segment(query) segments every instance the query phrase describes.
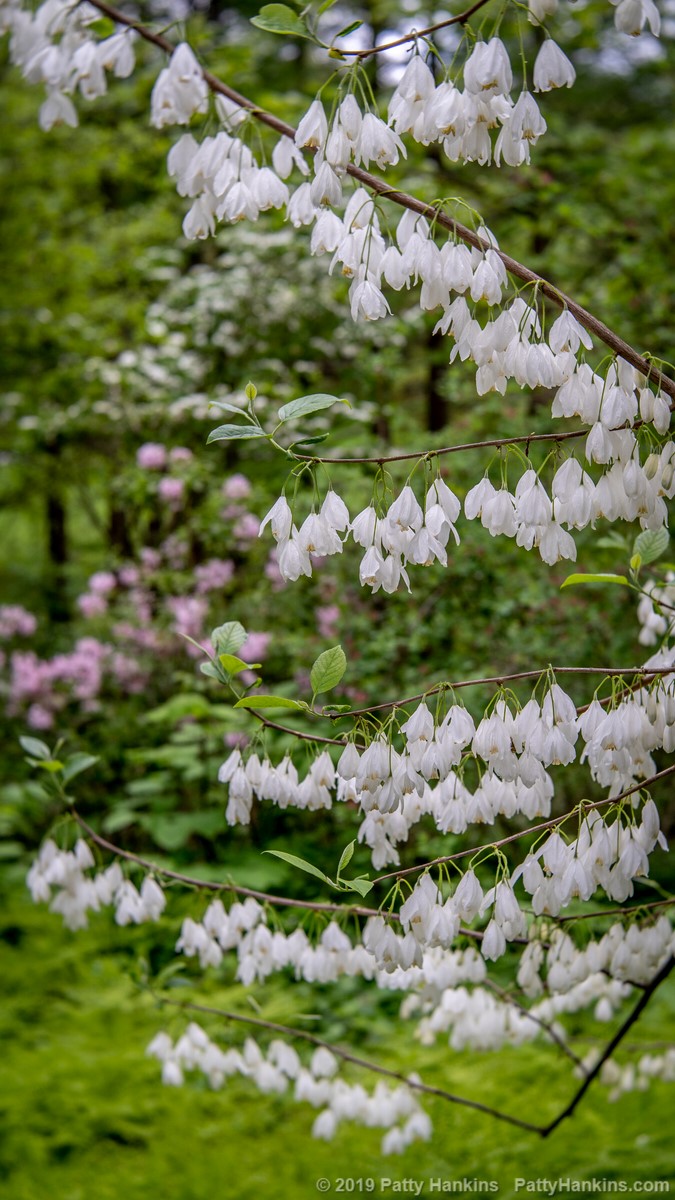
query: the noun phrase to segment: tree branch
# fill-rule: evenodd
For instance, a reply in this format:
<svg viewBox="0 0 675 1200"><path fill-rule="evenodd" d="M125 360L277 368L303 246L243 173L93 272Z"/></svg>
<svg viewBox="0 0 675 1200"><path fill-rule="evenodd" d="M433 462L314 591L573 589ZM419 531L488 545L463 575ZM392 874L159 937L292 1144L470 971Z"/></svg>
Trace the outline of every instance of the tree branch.
<svg viewBox="0 0 675 1200"><path fill-rule="evenodd" d="M553 1026L537 1016L508 993L506 989L486 978L481 984L498 995L505 1002L516 1008L534 1023L541 1027L556 1045L585 1073L586 1069L582 1061L557 1032Z"/></svg>
<svg viewBox="0 0 675 1200"><path fill-rule="evenodd" d="M623 358L645 376L652 379L675 402L675 382L656 368L650 360L641 355L597 318L540 275L498 249L497 253L509 273L524 282L533 285L543 295L561 308L567 308L588 331L617 355ZM400 190L389 186L387 182L352 164L347 167L347 173L369 190L397 205L430 219L435 225L445 229L469 245L483 251L492 247L473 231L447 215L438 208ZM259 108L254 102L228 86L210 72L203 71L204 80L214 93L224 95L242 108L247 110L260 122L283 136L294 138L296 132L293 127ZM93 6L119 24L134 29L141 38L157 46L170 56L176 47L161 35L154 33L103 0L90 0Z"/></svg>
<svg viewBox="0 0 675 1200"><path fill-rule="evenodd" d="M427 36L445 28L458 24L464 24L472 15L486 4L490 0L477 0L474 4L462 13L420 30L414 30L396 40L361 50L345 50L333 47L343 57L354 57L360 60L398 47L407 43Z"/></svg>
<svg viewBox="0 0 675 1200"><path fill-rule="evenodd" d="M469 855L474 856L484 851L497 849L514 841L561 825L577 813L579 809L575 808L569 812L512 834L493 842L455 852L453 855L439 857L433 860L376 877L372 882L376 885L391 879L401 878L413 873L427 870L434 866L456 861ZM616 804L637 792L646 790L654 783L672 775L675 771L675 763L645 780L634 785L617 796L586 803L584 812L592 811L611 804Z"/></svg>
<svg viewBox="0 0 675 1200"><path fill-rule="evenodd" d="M599 1059L567 1106L552 1122L541 1131L543 1137L547 1137L567 1118L571 1116L604 1065L638 1019L654 993L675 967L675 957L670 956L643 991L636 1005L605 1048Z"/></svg>
<svg viewBox="0 0 675 1200"><path fill-rule="evenodd" d="M368 715L372 712L401 707L419 701L443 691L456 690L474 686L501 685L510 682L544 676L549 668L554 674L599 675L610 677L633 675L652 679L667 674L675 674L675 666L671 664L667 667L657 668L632 667L628 668L580 667L553 667L455 682L444 682L434 685L422 693L396 700L384 702L340 714L325 714L332 720L338 720L345 717Z"/></svg>
<svg viewBox="0 0 675 1200"><path fill-rule="evenodd" d="M471 1108L496 1119L544 1136L544 1128L478 1102L410 1078L402 1073L386 1068L357 1056L308 1032L263 1019L235 1013L206 1005L157 997L158 1001L186 1010L217 1016L227 1020L244 1023L292 1038L304 1040L315 1046L326 1049L342 1060L369 1071L397 1081L415 1091L443 1099L451 1103Z"/></svg>

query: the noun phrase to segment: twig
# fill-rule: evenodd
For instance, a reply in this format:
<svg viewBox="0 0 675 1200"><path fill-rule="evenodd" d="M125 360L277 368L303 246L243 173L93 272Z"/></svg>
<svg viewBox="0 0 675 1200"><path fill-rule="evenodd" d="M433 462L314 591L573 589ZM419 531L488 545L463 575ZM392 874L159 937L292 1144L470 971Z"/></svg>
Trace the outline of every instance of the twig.
<svg viewBox="0 0 675 1200"><path fill-rule="evenodd" d="M401 922L398 912L369 908L360 905L313 902L279 896L226 882L204 880L174 871L116 845L96 832L80 815L74 808L70 813L94 843L118 857L136 864L156 875L165 877L194 888L212 892L226 891L250 897L275 905L319 912L335 913L366 917L378 917L395 922ZM484 938L484 932L460 926L457 934L480 942ZM511 938L511 944L528 945L528 937Z"/></svg>
<svg viewBox="0 0 675 1200"><path fill-rule="evenodd" d="M567 915L550 918L561 923L592 919L641 911L671 906L675 903L675 896L657 901L633 905L620 908L598 909L591 912Z"/></svg>
<svg viewBox="0 0 675 1200"><path fill-rule="evenodd" d="M575 808L569 812L512 834L501 839L472 848L468 848L447 856L442 856L430 861L379 876L372 882L376 885L391 879L397 879L413 873L427 870L434 866L456 861L469 855L474 856L485 851L497 849L521 838L559 826L572 817L579 811ZM645 780L634 785L617 796L586 803L584 812L592 811L611 804L615 804L637 792L646 790L654 783L675 773L675 763Z"/></svg>
<svg viewBox="0 0 675 1200"><path fill-rule="evenodd" d="M361 50L346 50L335 48L342 57L354 57L360 60L398 47L419 38L423 38L440 30L458 24L464 24L472 15L486 4L490 0L477 0L472 6L460 14L420 30L414 30L396 40Z"/></svg>
<svg viewBox="0 0 675 1200"><path fill-rule="evenodd" d="M553 667L488 677L465 680L457 682L441 682L421 693L393 701L388 701L358 709L342 714L325 714L332 720L338 720L342 717L361 716L380 710L402 707L443 691L458 690L465 688L492 685L499 685L525 679L543 677L549 669L555 674L600 675L611 677L626 675L635 675L641 677L656 677L675 672L675 666L671 665L659 668L632 667L628 668L579 667Z"/></svg>
<svg viewBox="0 0 675 1200"><path fill-rule="evenodd" d="M675 966L675 957L670 956L651 981L645 988L636 1005L605 1048L598 1061L589 1073L565 1109L547 1126L542 1131L542 1136L547 1137L567 1118L571 1116L596 1077L600 1072L604 1064L609 1058L639 1017L655 991L671 972Z"/></svg>
<svg viewBox="0 0 675 1200"><path fill-rule="evenodd" d="M308 455L294 454L293 456L301 461L316 462L329 465L381 464L444 456L460 452L490 448L500 448L513 445L537 442L560 442L588 435L589 428L564 432L535 434L492 439L476 442L460 444L435 449L369 457L338 457L324 458ZM632 429L639 423L635 422Z"/></svg>
<svg viewBox="0 0 675 1200"><path fill-rule="evenodd" d="M471 1108L499 1120L528 1131L544 1135L544 1128L474 1100L459 1096L409 1077L400 1072L389 1069L357 1056L308 1032L281 1024L200 1004L157 997L158 1001L183 1009L220 1017L224 1019L251 1025L292 1038L306 1041L318 1047L326 1049L344 1061L399 1082L413 1090L443 1099L451 1103Z"/></svg>
<svg viewBox="0 0 675 1200"><path fill-rule="evenodd" d="M341 905L325 902L313 902L274 895L228 882L206 881L158 865L150 860L120 847L98 834L80 815L76 810L72 809L71 813L80 826L97 845L118 857L136 864L153 873L197 889L215 892L231 892L282 907L291 907L319 912L346 913L361 916L386 916L390 915L363 906L347 904ZM460 930L472 937L471 930Z"/></svg>
<svg viewBox="0 0 675 1200"><path fill-rule="evenodd" d="M267 728L293 735L295 738L306 741L338 746L344 748L345 742L339 739L334 739L298 731L288 726L270 721L261 713L254 709L247 710L262 723Z"/></svg>
<svg viewBox="0 0 675 1200"><path fill-rule="evenodd" d="M597 318L541 276L500 250L495 250L509 273L526 283L536 285L539 292L561 308L567 308L586 329L645 376L655 381L661 389L675 401L675 382L656 368L650 360L641 355ZM483 251L492 248L490 244L470 229L444 213L438 208L400 190L390 187L387 182L350 163L346 170L349 175L371 191L395 204L432 220L435 225L445 229L473 247ZM283 136L294 139L296 131L293 127L261 109L252 101L228 86L208 71L203 71L203 79L214 93L224 95L240 107L248 111L260 122ZM91 0L92 5L117 23L133 29L145 40L157 46L170 56L176 47L161 35L154 33L103 0Z"/></svg>
<svg viewBox="0 0 675 1200"><path fill-rule="evenodd" d="M508 993L508 991L493 981L486 979L481 984L499 996L505 1002L516 1008L528 1018L543 1029L553 1042L582 1070L586 1070L582 1061L557 1032L552 1025L537 1016Z"/></svg>

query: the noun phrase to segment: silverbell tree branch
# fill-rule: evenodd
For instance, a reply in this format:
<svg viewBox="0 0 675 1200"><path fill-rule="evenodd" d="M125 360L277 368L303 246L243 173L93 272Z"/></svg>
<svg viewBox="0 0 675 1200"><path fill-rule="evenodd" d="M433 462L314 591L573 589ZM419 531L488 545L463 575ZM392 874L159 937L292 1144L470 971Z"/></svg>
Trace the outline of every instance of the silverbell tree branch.
<svg viewBox="0 0 675 1200"><path fill-rule="evenodd" d="M359 905L339 904L324 902L310 902L274 895L227 882L206 881L164 868L145 858L118 846L99 834L71 807L71 815L94 842L115 855L165 877L195 888L211 891L228 891L286 907L294 907L323 912L347 912L362 916L381 916L399 919L396 915ZM515 832L495 841L457 851L453 854L378 876L372 882L376 885L436 866L496 849L527 836L536 834L561 825L581 810L576 808L551 819ZM619 803L637 792L646 790L654 783L675 774L675 763L616 796L585 804L583 812L589 812L614 803ZM624 911L665 906L673 902L668 898L657 902L632 906ZM483 936L482 932L460 927L460 934L480 940ZM615 909L587 915L605 915L625 910ZM581 919L584 914L579 914L562 920ZM514 943L526 943L527 939L515 938Z"/></svg>
<svg viewBox="0 0 675 1200"><path fill-rule="evenodd" d="M300 1039L318 1047L326 1049L344 1061L399 1082L412 1090L443 1099L451 1103L471 1108L482 1113L530 1132L545 1136L545 1128L521 1119L511 1114L493 1108L480 1102L466 1098L411 1078L400 1072L389 1069L357 1056L309 1032L267 1020L196 1003L169 999L163 996L155 996L159 1003L171 1005L180 1009L218 1016L224 1019L251 1025L295 1039Z"/></svg>
<svg viewBox="0 0 675 1200"><path fill-rule="evenodd" d="M490 0L477 0L474 4L459 14L422 29L414 29L409 33L395 40L359 50L342 49L332 46L330 47L343 58L352 57L361 60L399 47L413 41L424 38L431 34L454 25L466 23L471 16L486 4Z"/></svg>
<svg viewBox="0 0 675 1200"><path fill-rule="evenodd" d="M625 1038L646 1007L654 993L675 967L675 958L670 956L643 991L634 1007L615 1034L606 1045L594 1067L590 1070L566 1107L547 1125L536 1125L490 1106L407 1077L403 1073L394 1071L351 1054L309 1032L251 1016L235 1013L214 1007L156 996L157 1001L185 1010L198 1012L265 1029L327 1049L344 1061L400 1082L416 1091L443 1099L448 1102L471 1108L496 1119L513 1125L546 1138L566 1119L572 1115L609 1058ZM571 1052L578 1065L583 1068L576 1056ZM563 1047L568 1054L569 1047ZM531 1017L525 1008L524 1013Z"/></svg>
<svg viewBox="0 0 675 1200"><path fill-rule="evenodd" d="M547 669L559 674L603 675L607 678L633 676L635 681L623 694L631 694L647 681L653 682L660 676L673 673L673 665L659 668L632 667L628 668L576 667L556 667L453 682L442 682L432 685L425 692L406 697L340 713L313 711L311 715L324 720L338 721L352 717L368 716L372 713L383 710L397 709L446 691L454 691L469 687L496 685L501 686L508 682L545 676ZM265 727L286 734L303 741L344 747L348 739L346 734L341 738L330 738L297 730L288 725L271 721L255 708L246 710ZM589 704L576 709L579 714L585 712ZM599 702L606 705L611 702L612 696ZM357 745L358 749L365 748Z"/></svg>
<svg viewBox="0 0 675 1200"><path fill-rule="evenodd" d="M357 904L343 903L315 902L280 896L241 886L229 881L212 881L190 876L159 865L144 857L122 848L96 832L75 809L71 808L71 814L80 827L95 844L118 857L142 867L154 874L196 889L211 892L228 892L249 897L274 905L322 913L369 917L378 917L398 923L401 917L396 912L370 908ZM485 934L481 931L460 926L458 934L480 942ZM528 938L512 938L514 944L528 945Z"/></svg>
<svg viewBox="0 0 675 1200"><path fill-rule="evenodd" d="M650 360L640 354L596 317L541 276L499 249L497 253L509 273L524 282L535 286L538 292L560 307L565 308L594 336L644 375L651 379L675 402L675 382L656 368ZM472 230L447 215L440 209L400 190L359 167L349 165L346 172L372 192L404 208L422 215L453 234L469 245L481 250L490 249L489 244ZM283 136L295 138L295 128L261 109L252 101L227 85L211 72L203 71L204 80L213 93L224 95L242 108L247 110L261 123ZM171 55L176 47L161 34L155 33L103 0L90 0L93 6L116 23L134 29L139 36Z"/></svg>
<svg viewBox="0 0 675 1200"><path fill-rule="evenodd" d="M643 991L636 1005L605 1048L599 1059L569 1103L553 1121L541 1131L543 1137L547 1137L566 1119L571 1116L607 1060L622 1041L630 1029L637 1021L654 993L675 967L675 958L671 955Z"/></svg>
<svg viewBox="0 0 675 1200"><path fill-rule="evenodd" d="M524 837L542 832L559 826L580 811L577 807L570 811L492 842L458 851L450 855L438 857L432 860L410 867L387 873L376 877L373 883L378 884L391 879L396 879L446 863L456 861L467 856L475 856L482 852L498 849ZM653 783L669 777L675 773L675 763L652 776L634 785L617 796L591 802L584 802L583 812L589 812L612 804L616 804L638 792L648 790Z"/></svg>

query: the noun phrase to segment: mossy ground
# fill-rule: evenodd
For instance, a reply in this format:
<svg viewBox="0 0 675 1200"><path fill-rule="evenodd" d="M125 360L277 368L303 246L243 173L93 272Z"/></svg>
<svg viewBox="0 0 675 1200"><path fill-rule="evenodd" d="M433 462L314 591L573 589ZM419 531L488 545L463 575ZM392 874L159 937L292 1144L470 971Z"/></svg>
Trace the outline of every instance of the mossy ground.
<svg viewBox="0 0 675 1200"><path fill-rule="evenodd" d="M2 1016L0 1194L14 1200L222 1200L274 1200L278 1197L308 1198L317 1195L316 1180L326 1177L336 1193L338 1179L375 1180L374 1195L393 1195L395 1181L424 1180L422 1195L432 1195L430 1180L484 1179L498 1182L500 1196L529 1195L525 1189L516 1190L516 1178L625 1180L630 1189L636 1180L675 1181L672 1092L663 1083L609 1105L604 1089L596 1086L575 1116L547 1141L442 1101L425 1102L435 1125L431 1143L416 1144L401 1157L381 1158L378 1132L345 1125L331 1144L310 1138L314 1111L287 1099L261 1096L244 1080L236 1079L216 1094L193 1079L181 1090L161 1087L156 1063L144 1057L145 1047L158 1028L181 1029L184 1014L163 1012L133 984L128 931L113 930L105 918L96 918L91 929L75 935L63 930L59 919L34 906L13 886L5 891L1 961ZM493 1054L454 1055L440 1044L412 1055L410 1045L374 1050L376 1029L366 1036L368 1053L391 1066L420 1069L425 1079L535 1120L551 1117L573 1086L565 1066L541 1046ZM656 998L639 1032L644 1039L672 1036L675 991ZM290 989L273 988L266 1015L292 1021ZM216 1002L243 1010L241 988L219 988ZM218 1037L217 1021L206 1018L208 1032Z"/></svg>

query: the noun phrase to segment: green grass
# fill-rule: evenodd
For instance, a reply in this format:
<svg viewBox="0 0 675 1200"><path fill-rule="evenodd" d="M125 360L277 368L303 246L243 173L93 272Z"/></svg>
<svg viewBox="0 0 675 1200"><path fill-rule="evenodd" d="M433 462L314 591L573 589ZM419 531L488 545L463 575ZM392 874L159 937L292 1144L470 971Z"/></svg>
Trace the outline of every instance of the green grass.
<svg viewBox="0 0 675 1200"><path fill-rule="evenodd" d="M664 1083L609 1104L603 1088L594 1089L576 1115L549 1142L442 1101L424 1102L435 1124L431 1143L416 1143L403 1157L381 1158L378 1132L344 1124L333 1143L316 1142L309 1136L315 1113L307 1105L262 1095L240 1078L217 1094L191 1080L182 1090L161 1087L156 1063L144 1057L145 1047L159 1027L176 1034L187 1020L180 1012L162 1012L133 984L134 957L129 948L143 949L144 930L116 930L101 916L86 933L69 934L57 918L32 904L14 885L5 889L0 950L1 1034L4 1046L0 1063L0 1196L15 1200L217 1200L231 1196L241 1200L303 1199L317 1195L316 1179L329 1178L335 1195L338 1178L375 1179L375 1196L397 1194L380 1181L424 1180L422 1195L431 1195L429 1180L496 1180L504 1197L514 1196L515 1177L627 1180L675 1180L675 1148L671 1134L672 1093ZM565 1067L543 1045L484 1055L454 1054L442 1045L414 1051L407 1037L391 1050L364 1000L352 1002L365 1054L395 1068L418 1068L426 1080L535 1120L549 1119L571 1092L573 1084ZM643 1038L671 1037L675 992L658 996L639 1031ZM293 991L278 985L254 991L269 1017L293 1021ZM210 998L244 1011L242 989L210 984ZM213 1037L242 1039L212 1018L202 1020ZM331 992L325 989L325 1005L329 1012Z"/></svg>

